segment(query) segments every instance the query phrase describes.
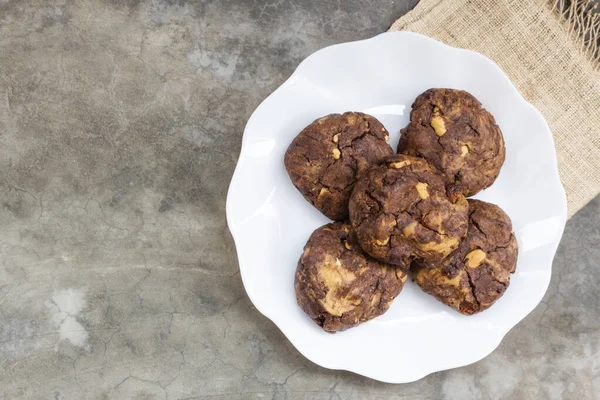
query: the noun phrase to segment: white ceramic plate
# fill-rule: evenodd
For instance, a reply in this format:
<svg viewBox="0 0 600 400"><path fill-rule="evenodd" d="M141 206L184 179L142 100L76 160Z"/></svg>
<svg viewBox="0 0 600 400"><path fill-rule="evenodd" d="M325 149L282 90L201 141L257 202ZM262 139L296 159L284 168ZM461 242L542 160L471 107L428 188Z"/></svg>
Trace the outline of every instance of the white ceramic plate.
<svg viewBox="0 0 600 400"><path fill-rule="evenodd" d="M382 34L372 39L332 46L316 52L303 61L292 76L256 109L245 129L240 158L228 192L227 207L228 224L236 243L241 275L248 295L258 310L273 321L304 356L325 368L348 370L381 381L399 383L417 380L432 372L462 366L480 360L495 349L505 334L530 312L541 300L550 281L552 261L563 231L566 219L566 197L559 179L553 141L550 130L540 113L524 99L497 65L476 52L453 48L427 37L412 33L395 32ZM293 286L295 269L303 247L312 231L329 221L304 199L291 183L283 164L284 153L294 137L314 119L333 112L362 111L377 117L391 133L391 144L394 149L399 139L399 129L407 124L411 105L417 95L430 87L447 87L467 90L477 97L495 117L504 134L506 146L506 162L495 184L475 197L500 205L512 219L519 246L518 266L505 295L490 309L474 316L463 316L424 293L410 280L386 314L360 326L334 335L325 333L309 319L297 305Z"/></svg>

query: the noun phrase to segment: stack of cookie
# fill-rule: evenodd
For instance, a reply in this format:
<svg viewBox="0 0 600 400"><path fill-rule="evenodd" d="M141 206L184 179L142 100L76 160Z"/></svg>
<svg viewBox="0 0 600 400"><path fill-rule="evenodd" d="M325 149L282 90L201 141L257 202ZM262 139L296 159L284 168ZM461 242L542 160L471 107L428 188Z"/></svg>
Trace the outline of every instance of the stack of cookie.
<svg viewBox="0 0 600 400"><path fill-rule="evenodd" d="M298 304L325 331L334 332L350 328L384 313L401 291L410 270L419 287L445 304L468 316L488 308L506 291L517 260L517 245L509 217L496 205L467 198L490 186L497 178L505 158L505 148L502 134L492 115L468 92L450 89L431 89L418 96L412 106L409 125L402 130L397 155L387 143L389 136L384 126L372 116L356 112L328 115L313 122L294 139L285 155L285 166L293 183L308 201L334 222L317 229L308 240L296 271L295 288Z"/></svg>

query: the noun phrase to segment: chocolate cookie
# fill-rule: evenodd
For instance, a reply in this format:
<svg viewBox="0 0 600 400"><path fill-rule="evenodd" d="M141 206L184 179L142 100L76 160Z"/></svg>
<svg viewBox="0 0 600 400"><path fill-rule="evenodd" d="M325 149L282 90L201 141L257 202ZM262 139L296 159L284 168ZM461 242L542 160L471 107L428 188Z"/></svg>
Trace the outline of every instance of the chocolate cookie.
<svg viewBox="0 0 600 400"><path fill-rule="evenodd" d="M470 315L488 308L504 293L510 282L510 274L515 271L518 249L510 218L496 205L476 200L469 200L469 225L467 237L462 241L458 249L439 265L432 269L420 263L413 263L414 279L424 291L435 296L438 300L464 314Z"/></svg>
<svg viewBox="0 0 600 400"><path fill-rule="evenodd" d="M376 261L365 254L358 245L349 223L335 222L321 227L314 231L304 248L304 251L298 263L295 279L295 290L298 303L307 315L326 331L332 333L350 328L383 314L389 307L392 301L400 292L407 277L406 272Z"/></svg>
<svg viewBox="0 0 600 400"><path fill-rule="evenodd" d="M393 154L393 150L386 142L389 138L388 132L378 120L371 116L356 112L348 112L343 114L332 114L316 120L304 129L292 142L285 154L285 166L294 185L308 201L328 217L334 220L345 220L348 216L348 201L355 181L369 165L386 156Z"/></svg>
<svg viewBox="0 0 600 400"><path fill-rule="evenodd" d="M444 174L451 192L457 192L469 197L490 186L496 179L505 160L505 148L502 134L492 115L482 107L480 102L466 91L450 89L429 89L417 97L412 106L409 125L401 130L401 137L398 147L399 153L425 158Z"/></svg>
<svg viewBox="0 0 600 400"><path fill-rule="evenodd" d="M424 159L401 155L395 155L384 159L377 165L370 168L357 182L349 203L350 218L360 244L365 251L376 259L408 268L412 259L419 258L432 262L441 260L458 247L460 240L467 234L468 216L468 205L466 199L460 194L456 194L449 198L446 193L445 183L439 172Z"/></svg>

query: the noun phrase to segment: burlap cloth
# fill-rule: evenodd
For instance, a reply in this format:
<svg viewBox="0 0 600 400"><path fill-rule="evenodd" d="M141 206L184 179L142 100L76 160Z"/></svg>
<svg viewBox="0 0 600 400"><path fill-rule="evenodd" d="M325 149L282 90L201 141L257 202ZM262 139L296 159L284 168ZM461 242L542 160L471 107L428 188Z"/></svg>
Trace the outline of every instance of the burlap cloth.
<svg viewBox="0 0 600 400"><path fill-rule="evenodd" d="M590 10L590 1L573 1L566 9L561 2L550 4L537 0L421 0L415 8L392 25L390 31L403 30L416 32L429 36L452 46L470 49L484 54L496 62L510 78L525 98L543 114L553 133L561 179L567 194L569 218L600 192L600 80L597 41L600 31L598 15Z"/></svg>

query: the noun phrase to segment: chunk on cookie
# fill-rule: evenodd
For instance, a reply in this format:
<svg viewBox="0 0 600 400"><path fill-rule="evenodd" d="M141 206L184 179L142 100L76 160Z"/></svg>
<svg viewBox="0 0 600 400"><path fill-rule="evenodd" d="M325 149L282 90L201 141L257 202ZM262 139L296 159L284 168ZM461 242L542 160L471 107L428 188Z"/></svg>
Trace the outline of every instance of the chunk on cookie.
<svg viewBox="0 0 600 400"><path fill-rule="evenodd" d="M373 163L393 153L393 149L387 144L389 134L381 123L371 115L355 112L348 112L343 114L332 114L316 120L299 133L286 151L284 161L286 169L294 185L308 201L329 218L335 220L344 220L348 218L348 201L357 178Z"/></svg>
<svg viewBox="0 0 600 400"><path fill-rule="evenodd" d="M488 308L503 295L510 282L510 275L515 271L517 260L518 248L510 219L498 206L478 200L469 200L469 228L467 236L461 243L458 249L440 264L433 267L417 262L413 264L414 279L424 291L434 296L441 302L466 315L471 315Z"/></svg>
<svg viewBox="0 0 600 400"><path fill-rule="evenodd" d="M305 246L297 267L295 278L295 290L298 304L311 319L326 331L331 333L347 329L374 318L386 312L394 298L399 294L407 277L407 272L377 261L371 258L362 251L356 240L349 223L335 222L321 227L314 231Z"/></svg>
<svg viewBox="0 0 600 400"><path fill-rule="evenodd" d="M468 92L454 89L429 89L417 97L412 106L409 125L402 130L397 152L413 156L423 157L444 174L450 191L461 193L467 197L471 196L488 187L495 181L505 160L505 147L502 133L491 113L484 109L479 101Z"/></svg>
<svg viewBox="0 0 600 400"><path fill-rule="evenodd" d="M374 258L406 268L410 266L411 261L417 258L432 262L440 261L458 247L460 240L467 234L468 218L468 205L466 200L460 193L448 198L446 192L445 183L439 172L424 159L399 154L386 158L368 170L357 182L349 203L350 219L362 248Z"/></svg>

